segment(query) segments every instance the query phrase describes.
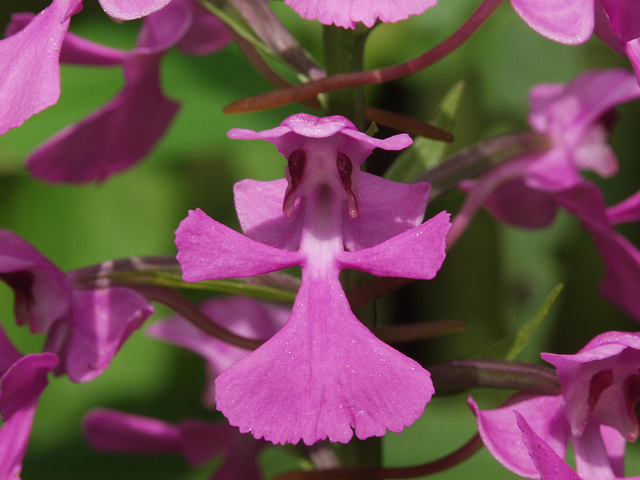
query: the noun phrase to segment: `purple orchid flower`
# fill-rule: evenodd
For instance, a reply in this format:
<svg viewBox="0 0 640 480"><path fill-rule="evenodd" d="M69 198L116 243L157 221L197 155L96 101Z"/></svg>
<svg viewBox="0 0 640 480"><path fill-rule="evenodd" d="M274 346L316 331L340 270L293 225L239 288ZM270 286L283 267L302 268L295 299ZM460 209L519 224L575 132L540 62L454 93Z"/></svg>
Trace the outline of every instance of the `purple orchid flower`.
<svg viewBox="0 0 640 480"><path fill-rule="evenodd" d="M0 412L3 423L0 427L0 480L7 480L19 478L37 404L41 394L48 384L47 376L58 364L58 358L55 354L49 353L21 355L10 342L4 331L0 328Z"/></svg>
<svg viewBox="0 0 640 480"><path fill-rule="evenodd" d="M596 10L601 10L606 18L609 30L620 40L625 42L640 37L640 6L637 2L625 0L511 0L514 9L529 26L542 35L557 42L568 44L580 44L586 42L592 35L596 21Z"/></svg>
<svg viewBox="0 0 640 480"><path fill-rule="evenodd" d="M262 479L257 462L257 455L267 443L241 433L227 423L210 424L196 420L183 420L176 426L159 420L103 409L96 409L88 415L85 422L85 434L92 446L99 450L111 452L150 454L181 453L190 465L196 466L202 464L219 455L225 458L222 465L212 478L219 480L232 480L237 479L258 480ZM214 380L225 369L248 354L247 350L229 345L204 333L182 317L173 317L152 325L147 331L151 336L189 349L199 354L206 360L209 377L204 397L205 406L214 407ZM254 338L267 338L273 335L285 322L290 312L289 308L261 303L249 298L239 297L209 299L201 305L202 312L236 334Z"/></svg>
<svg viewBox="0 0 640 480"><path fill-rule="evenodd" d="M62 46L61 60L76 63L103 65L122 64L126 85L110 102L79 122L66 128L40 146L29 156L26 165L32 175L50 182L66 182L79 183L104 180L112 175L132 166L147 155L166 131L179 108L179 104L166 98L161 89L159 80L161 59L173 45L190 54L206 54L221 49L231 41L230 34L222 22L193 0L173 0L165 7L145 18L135 49L129 52L108 50L106 55L103 47L67 34ZM107 64L105 57L113 61Z"/></svg>
<svg viewBox="0 0 640 480"><path fill-rule="evenodd" d="M144 297L133 290L121 287L97 289L78 289L73 286L73 272L64 273L21 237L10 231L0 230L0 279L10 286L15 294L15 311L18 324L28 324L32 333L47 333L44 350L55 353L60 359L60 364L55 373L67 375L74 382L85 382L93 379L102 373L125 341L153 312L153 308Z"/></svg>
<svg viewBox="0 0 640 480"><path fill-rule="evenodd" d="M600 250L607 269L601 292L604 296L640 320L640 303L635 292L640 284L640 252L612 228L638 209L637 198L608 215L605 202L596 185L582 179L581 170L591 170L606 178L617 173L617 158L607 142L607 130L603 120L611 109L621 103L640 97L640 89L631 72L615 70L585 72L568 85L543 85L535 87L531 93L532 111L528 119L534 130L547 135L552 143L552 148L546 152L525 155L494 169L477 182L465 182L463 188L469 191L468 199L454 223L451 235L457 238L481 203L500 220L519 227L540 228L552 222L559 207L564 208L580 219Z"/></svg>
<svg viewBox="0 0 640 480"><path fill-rule="evenodd" d="M561 479L578 478L568 466L554 471L551 465L563 463L569 439L574 451L579 478L590 479L614 479L623 477L624 448L627 441L633 442L638 438L639 430L635 406L640 398L640 333L608 332L596 337L575 355L542 353L542 358L556 367L562 388L562 396L539 396L523 393L515 395L506 401L504 406L493 410L480 410L470 396L469 404L478 419L479 430L485 444L494 457L507 468L526 478Z"/></svg>
<svg viewBox="0 0 640 480"><path fill-rule="evenodd" d="M84 434L93 448L107 452L135 454L181 454L191 466L203 465L219 455L224 457L223 463L211 478L217 480L234 480L238 479L259 480L263 478L260 472L257 461L259 452L266 444L247 435L240 434L237 429L226 423L208 423L193 419L184 420L176 425L151 418L128 414L108 409L95 409L88 414L84 423Z"/></svg>
<svg viewBox="0 0 640 480"><path fill-rule="evenodd" d="M176 231L178 258L186 281L256 275L294 266L302 266L302 283L287 324L261 347L223 372L216 380L216 406L239 430L276 443L313 443L324 438L347 443L354 433L360 438L383 435L386 430L399 431L419 417L434 391L429 373L416 363L377 339L352 313L337 275L344 268L360 269L375 275L425 279L433 278L445 258L445 238L451 224L445 211L421 225L429 189L427 184L403 185L360 172L359 166L376 147L394 151L408 146L412 140L404 134L381 140L361 134L347 118L336 116L322 118L296 113L274 129L258 132L236 128L228 133L231 138L269 140L288 160L285 179L268 182L245 180L235 185L236 210L246 237L213 220L199 210L191 211Z"/></svg>
<svg viewBox="0 0 640 480"><path fill-rule="evenodd" d="M152 324L146 332L153 337L189 349L203 357L207 364L208 380L203 399L204 406L215 407L214 379L224 370L248 354L247 350L231 345L212 337L181 317L174 317ZM248 338L267 339L276 333L285 323L292 309L286 307L259 302L247 297L228 297L208 300L200 305L201 311L217 323L234 333Z"/></svg>
<svg viewBox="0 0 640 480"><path fill-rule="evenodd" d="M0 69L3 73L0 79L0 135L20 125L33 115L57 103L60 93L60 77L59 58L64 38L69 26L70 17L82 10L82 0L53 0L51 5L33 17L25 27L16 32L10 30L8 37L0 41ZM121 20L127 20L144 17L165 6L171 0L141 0L134 2L126 0L100 0L101 6L112 17Z"/></svg>
<svg viewBox="0 0 640 480"><path fill-rule="evenodd" d="M345 28L355 29L357 23L361 22L370 28L379 20L386 23L392 23L406 19L411 15L421 14L429 8L436 5L437 0L404 0L400 2L392 0L376 0L370 1L360 0L306 0L285 0L286 4L292 7L301 17L311 20L316 20L325 25L334 25Z"/></svg>

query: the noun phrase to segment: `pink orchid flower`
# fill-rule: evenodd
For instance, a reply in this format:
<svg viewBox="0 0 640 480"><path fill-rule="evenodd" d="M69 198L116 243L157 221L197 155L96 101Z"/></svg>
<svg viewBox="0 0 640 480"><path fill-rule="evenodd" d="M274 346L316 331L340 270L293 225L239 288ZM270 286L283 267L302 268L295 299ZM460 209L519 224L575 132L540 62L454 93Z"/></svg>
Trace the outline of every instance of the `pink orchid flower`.
<svg viewBox="0 0 640 480"><path fill-rule="evenodd" d="M186 281L256 275L294 266L302 266L302 283L286 325L261 347L226 370L216 380L216 406L239 430L276 443L312 443L327 438L332 441L347 442L355 434L360 438L385 435L386 430L399 431L419 417L434 391L429 373L418 364L377 339L352 313L338 277L343 268L359 269L375 275L425 279L433 278L445 258L445 237L450 227L449 216L444 212L421 224L429 190L428 184L403 185L360 172L360 166L376 147L396 151L412 143L406 134L379 140L363 134L346 118L338 116L320 118L305 114L295 114L273 129L260 132L237 129L229 131L230 138L269 140L288 160L286 179L264 182L245 180L235 185L236 210L246 237L213 220L199 210L192 211L175 232L178 257Z"/></svg>
<svg viewBox="0 0 640 480"><path fill-rule="evenodd" d="M573 480L577 478L588 479L613 480L624 477L623 468L625 444L637 440L639 432L635 406L640 398L640 333L607 332L596 337L575 355L543 353L541 357L556 367L563 393L556 396L540 396L524 393L517 394L506 401L503 407L491 410L481 410L470 396L469 404L477 418L479 430L485 445L491 453L502 465L521 476L546 480ZM576 461L577 475L564 461L568 441L571 441Z"/></svg>

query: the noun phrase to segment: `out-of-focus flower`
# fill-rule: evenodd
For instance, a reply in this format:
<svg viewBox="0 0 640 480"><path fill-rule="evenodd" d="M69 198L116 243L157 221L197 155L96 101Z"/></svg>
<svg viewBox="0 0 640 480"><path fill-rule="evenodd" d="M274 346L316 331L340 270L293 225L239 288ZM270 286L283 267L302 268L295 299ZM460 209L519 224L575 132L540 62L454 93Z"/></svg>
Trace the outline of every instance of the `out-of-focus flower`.
<svg viewBox="0 0 640 480"><path fill-rule="evenodd" d="M608 21L608 26L615 36L624 42L640 37L640 6L637 2L625 0L511 0L513 7L516 11L529 26L542 35L555 41L567 44L580 44L586 42L591 36L594 30L596 10L600 10Z"/></svg>
<svg viewBox="0 0 640 480"><path fill-rule="evenodd" d="M478 419L479 430L485 445L495 458L507 468L526 478L561 479L575 479L576 475L568 466L562 467L568 440L572 443L578 475L585 479L613 479L623 477L624 448L627 441L635 441L638 436L638 423L635 406L640 398L640 333L608 332L596 337L575 355L564 355L543 353L542 357L556 367L562 388L562 396L537 396L530 394L518 394L508 399L504 406L493 410L480 410L470 396L469 404ZM560 470L551 469L555 464Z"/></svg>
<svg viewBox="0 0 640 480"><path fill-rule="evenodd" d="M554 218L558 208L563 207L579 218L598 246L607 269L602 291L604 296L624 309L640 320L640 303L635 292L640 285L640 252L613 229L616 223L639 217L636 197L607 214L605 201L596 185L583 179L581 170L591 170L604 177L612 176L618 171L617 158L607 142L607 114L617 105L640 97L640 88L631 72L616 70L585 72L568 85L542 85L534 88L531 93L532 110L528 120L535 131L548 135L553 147L548 152L525 155L491 171L478 181L465 183L463 187L470 193L463 211L474 212L482 202L489 211L502 221L525 228L538 228L549 224ZM454 220L454 232L458 230Z"/></svg>
<svg viewBox="0 0 640 480"><path fill-rule="evenodd" d="M267 182L245 180L235 185L236 210L246 237L211 219L199 210L191 211L175 233L179 259L185 281L255 275L294 266L302 266L302 283L287 324L261 347L223 372L216 381L216 404L234 426L275 443L304 441L307 445L326 438L345 443L355 434L360 438L383 435L386 430L399 431L419 417L434 391L428 371L376 338L351 312L338 277L340 270L350 267L377 275L427 279L434 277L445 257L445 238L450 226L448 214L443 212L421 225L429 189L427 184L403 185L360 172L359 166L376 147L395 151L412 143L406 134L379 140L361 133L346 118L337 116L321 118L297 113L273 129L260 132L237 129L228 132L232 138L269 140L288 160L286 179Z"/></svg>
<svg viewBox="0 0 640 480"><path fill-rule="evenodd" d="M203 400L207 407L215 407L214 380L224 370L248 354L247 350L231 345L212 337L196 327L182 317L175 317L157 322L149 327L148 332L152 337L189 349L203 357L207 364L208 379ZM238 296L208 300L200 305L201 311L218 324L237 334L247 338L268 339L278 331L285 323L290 313L290 308L281 306L258 302L250 298Z"/></svg>
<svg viewBox="0 0 640 480"><path fill-rule="evenodd" d="M32 333L47 333L44 350L55 353L60 359L60 364L56 370L56 374L65 374L74 382L85 382L93 379L102 373L125 341L153 312L153 308L145 298L131 289L120 287L97 289L80 289L73 286L73 272L64 273L21 237L10 231L0 230L0 279L11 287L15 294L15 309L17 322L22 325L28 324Z"/></svg>
<svg viewBox="0 0 640 480"><path fill-rule="evenodd" d="M0 69L3 73L0 77L0 134L4 134L9 130L22 124L31 116L56 103L60 95L60 76L59 59L64 37L69 27L70 17L82 10L82 0L53 0L50 6L31 18L27 25L18 31L9 28L8 37L0 41ZM144 0L133 2L126 0L101 0L102 8L112 17L121 20L127 20L144 17L168 4L170 0Z"/></svg>
<svg viewBox="0 0 640 480"><path fill-rule="evenodd" d="M129 52L121 52L118 61L122 66L126 85L111 101L79 122L66 128L32 152L27 161L27 167L34 176L52 182L69 182L78 183L103 180L131 166L146 156L164 134L179 108L179 104L165 97L160 86L160 63L167 51L174 46L190 54L206 54L221 49L229 43L231 36L221 21L193 0L172 0L165 8L150 15L145 19L135 48ZM105 65L104 52L96 45L67 34L62 47L61 59L76 63Z"/></svg>
<svg viewBox="0 0 640 480"><path fill-rule="evenodd" d="M19 478L37 404L41 394L48 384L47 376L58 364L58 358L55 354L49 353L21 355L15 348L0 327L0 412L3 422L0 428L0 479L5 480Z"/></svg>
<svg viewBox="0 0 640 480"><path fill-rule="evenodd" d="M181 454L191 466L198 466L206 463L217 456L224 456L223 463L212 478L216 480L261 480L262 476L257 463L257 455L266 443L239 433L236 428L226 423L208 423L192 419L184 420L176 425L151 418L128 414L108 409L95 409L88 414L84 423L84 434L93 448L106 452L134 454Z"/></svg>
<svg viewBox="0 0 640 480"><path fill-rule="evenodd" d="M403 0L399 2L394 0L285 0L286 4L292 7L301 17L311 20L317 20L322 24L354 29L357 23L361 22L370 28L379 20L387 23L391 23L406 19L411 15L420 14L429 8L436 5L437 0Z"/></svg>

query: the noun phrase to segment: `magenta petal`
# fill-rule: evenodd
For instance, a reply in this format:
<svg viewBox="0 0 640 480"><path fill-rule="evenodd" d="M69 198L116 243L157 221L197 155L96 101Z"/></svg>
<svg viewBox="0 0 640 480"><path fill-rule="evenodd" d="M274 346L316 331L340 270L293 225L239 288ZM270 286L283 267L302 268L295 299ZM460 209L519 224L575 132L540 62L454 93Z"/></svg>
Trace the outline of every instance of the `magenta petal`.
<svg viewBox="0 0 640 480"><path fill-rule="evenodd" d="M0 279L9 285L13 289L15 296L15 309L17 322L21 325L28 324L32 333L37 333L47 332L53 323L65 316L71 307L71 287L65 275L45 257L25 240L18 235L8 230L0 230Z"/></svg>
<svg viewBox="0 0 640 480"><path fill-rule="evenodd" d="M505 183L497 187L486 200L485 205L487 209L501 221L524 228L538 228L546 226L554 221L558 208L557 204L553 198L548 192L535 190L527 186L522 179L516 179Z"/></svg>
<svg viewBox="0 0 640 480"><path fill-rule="evenodd" d="M542 35L557 42L568 44L580 44L586 42L592 34L594 26L594 0L511 0L514 9L529 26Z"/></svg>
<svg viewBox="0 0 640 480"><path fill-rule="evenodd" d="M255 436L276 443L296 443L300 440L309 445L326 438L334 442L349 442L354 430L358 439L384 435L386 430L400 431L420 416L434 392L429 373L418 364L382 342L357 320L351 312L335 271L335 278L320 278L303 270L303 281L288 322L277 334L255 351L222 373L216 381L216 402L219 410L242 432L250 432Z"/></svg>
<svg viewBox="0 0 640 480"><path fill-rule="evenodd" d="M137 0L133 1L129 0L100 0L100 3L105 12L112 17L119 20L131 20L147 16L156 11L159 10L171 2L171 0Z"/></svg>
<svg viewBox="0 0 640 480"><path fill-rule="evenodd" d="M359 0L286 0L285 3L290 6L302 17L311 20L317 20L324 25L334 25L345 28L355 28L356 23L361 22L370 28L379 20L383 22L395 22L406 19L411 15L420 14L436 4L436 0L404 0L400 2L392 0L379 0L375 1Z"/></svg>
<svg viewBox="0 0 640 480"><path fill-rule="evenodd" d="M576 147L586 131L606 113L616 106L640 97L640 89L631 72L623 69L610 69L601 71L597 70L583 72L567 85L539 85L533 88L530 93L530 101L532 106L529 122L536 131L550 134L558 141L565 145Z"/></svg>
<svg viewBox="0 0 640 480"><path fill-rule="evenodd" d="M615 225L623 223L640 221L640 190L637 193L617 204L608 208L607 211L607 216L610 223Z"/></svg>
<svg viewBox="0 0 640 480"><path fill-rule="evenodd" d="M374 246L411 228L417 227L422 223L430 190L429 184L422 182L409 185L390 181L361 171L358 178L359 204L359 213L357 217L351 219L345 211L344 226L344 242L347 249L352 251Z"/></svg>
<svg viewBox="0 0 640 480"><path fill-rule="evenodd" d="M636 1L604 0L598 0L605 11L609 20L609 24L612 31L623 42L627 42L636 38L640 37L640 4Z"/></svg>
<svg viewBox="0 0 640 480"><path fill-rule="evenodd" d="M189 349L202 356L207 362L207 367L209 378L208 386L205 392L204 401L207 406L214 406L214 379L224 370L237 361L249 354L248 350L233 346L214 338L181 317L176 317L163 321L154 323L147 331L151 336ZM210 300L200 305L201 310L214 322L227 328L231 331L247 338L268 339L284 324L290 313L290 309L277 305L262 304L252 299L244 297L229 297Z"/></svg>
<svg viewBox="0 0 640 480"><path fill-rule="evenodd" d="M192 7L193 13L193 19L189 29L177 45L180 50L193 55L203 55L215 52L227 46L232 40L231 34L225 24L218 18L207 10L201 5L194 1L189 1Z"/></svg>
<svg viewBox="0 0 640 480"><path fill-rule="evenodd" d="M451 227L450 216L447 212L441 212L420 226L406 231L382 243L372 247L354 252L341 252L338 256L339 265L343 268L350 268L365 271L377 276L428 279L434 278L445 258L446 236Z"/></svg>
<svg viewBox="0 0 640 480"><path fill-rule="evenodd" d="M115 410L105 409L94 409L84 418L83 432L89 443L94 449L109 452L155 454L181 453L181 435L179 427L156 419L123 413Z"/></svg>
<svg viewBox="0 0 640 480"><path fill-rule="evenodd" d="M72 7L79 4L81 0L55 0L22 30L0 41L0 115L0 135L22 124L31 116L56 103L60 94L60 81L59 56L64 37L69 25L68 14Z"/></svg>
<svg viewBox="0 0 640 480"><path fill-rule="evenodd" d="M86 382L99 376L110 364L114 356L128 338L153 312L153 308L144 297L130 289L117 287L100 290L75 290L74 295L74 303L71 321L67 324L55 324L47 341L47 348L59 354L62 364L60 371L66 373L71 380L77 382ZM63 331L65 338L63 345L52 345L60 336Z"/></svg>
<svg viewBox="0 0 640 480"><path fill-rule="evenodd" d="M203 464L207 462L217 455L223 454L227 455L233 453L233 444L236 437L240 435L235 427L230 426L228 423L207 423L197 420L184 420L180 422L181 438L181 446L183 455L187 460L189 464L195 466ZM255 464L256 457L242 460ZM251 439L256 444L255 440Z"/></svg>
<svg viewBox="0 0 640 480"><path fill-rule="evenodd" d="M302 225L302 218L299 201L295 205L290 216L284 216L283 211L283 203L287 185L287 179L281 179L265 182L246 179L234 184L234 200L237 214L242 230L248 237L261 243L285 250L297 250L300 244Z"/></svg>
<svg viewBox="0 0 640 480"><path fill-rule="evenodd" d="M58 364L58 359L55 355L48 353L26 355L15 362L9 370L2 376L0 390L0 411L2 415L3 424L0 428L0 451L2 455L0 462L0 478L5 479L19 478L23 460L29 437L37 403L42 392L48 383L47 374Z"/></svg>
<svg viewBox="0 0 640 480"><path fill-rule="evenodd" d="M525 444L542 480L580 480L580 478L562 458L540 437L534 432L525 419L519 412L515 411L517 424L522 433L522 439Z"/></svg>
<svg viewBox="0 0 640 480"><path fill-rule="evenodd" d="M126 52L122 50L95 43L71 33L67 32L64 38L60 55L60 62L78 64L107 66L112 65L121 64L125 58ZM32 13L25 12L21 13L16 13L11 16L11 22L7 28L7 36L17 33L28 25L36 15Z"/></svg>
<svg viewBox="0 0 640 480"><path fill-rule="evenodd" d="M0 412L4 421L8 420L25 405L37 400L48 383L47 374L58 365L58 357L50 352L40 354L29 354L17 360L2 377L0 391Z"/></svg>
<svg viewBox="0 0 640 480"><path fill-rule="evenodd" d="M278 127L258 132L247 129L231 129L228 133L229 138L238 139L260 139L268 141L275 145L280 153L287 158L296 150L317 145L333 147L338 152L344 153L355 165L360 166L376 147L387 150L401 150L412 144L411 138L406 134L401 134L383 139L374 138L358 130L350 120L339 115L320 117L305 113L298 113L286 118Z"/></svg>
<svg viewBox="0 0 640 480"><path fill-rule="evenodd" d="M492 455L506 468L521 476L529 478L537 478L537 470L524 443L513 412L519 411L559 456L564 457L569 433L569 427L564 415L564 403L561 396L537 396L529 394L517 394L510 398L505 406L491 410L481 410L470 396L468 403L477 418L479 431L485 445Z"/></svg>
<svg viewBox="0 0 640 480"><path fill-rule="evenodd" d="M106 105L77 124L67 127L35 150L28 159L26 166L34 176L52 182L69 182L78 183L103 180L129 167L146 156L167 129L179 107L177 103L165 98L158 83L158 57L132 57L125 65L126 84L124 89Z"/></svg>
<svg viewBox="0 0 640 480"><path fill-rule="evenodd" d="M285 251L254 241L210 218L199 209L189 211L188 217L181 222L176 232L177 258L182 268L184 281L194 282L203 280L250 276L279 270L301 264L303 260L302 254Z"/></svg>
<svg viewBox="0 0 640 480"><path fill-rule="evenodd" d="M618 305L637 319L640 319L640 297L637 293L640 282L640 251L612 228L607 217L606 208L602 194L596 185L589 182L583 182L579 185L562 193L555 194L557 201L573 214L580 218L585 227L592 236L605 264L605 277L601 285L601 294L610 301Z"/></svg>

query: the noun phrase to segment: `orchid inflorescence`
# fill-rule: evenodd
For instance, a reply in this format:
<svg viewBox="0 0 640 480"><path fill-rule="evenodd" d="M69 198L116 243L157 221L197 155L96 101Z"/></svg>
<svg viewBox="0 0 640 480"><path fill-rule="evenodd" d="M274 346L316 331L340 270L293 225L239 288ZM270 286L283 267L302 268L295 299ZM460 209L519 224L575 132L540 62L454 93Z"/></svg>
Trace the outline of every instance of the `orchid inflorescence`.
<svg viewBox="0 0 640 480"><path fill-rule="evenodd" d="M83 412L82 434L90 448L104 453L177 456L216 479L258 479L271 477L264 453L281 448L303 468L283 473L279 464L272 468L280 479L412 478L473 464L469 458L483 447L506 469L524 478L603 480L625 479L625 457L639 436L640 362L640 254L633 229L616 227L640 221L640 194L612 136L614 122L637 114L640 91L640 3L635 0L511 0L512 11L502 0L480 0L466 19L457 17L460 6L434 0L287 0L280 6L261 0L102 0L94 13L84 0L54 0L41 11L16 13L8 1L9 22L0 46L0 139L0 163L13 135L64 103L66 64L94 71L121 70L120 90L107 103L40 143L30 139L26 180L8 167L7 182L46 182L55 193L97 182L113 182L149 167L138 164L161 148L193 96L173 100L171 81L211 56L218 72L235 84L226 113L252 112L302 102L304 112L280 114L277 127L256 116L253 124L233 116L234 129L221 126L207 104L208 123L188 128L205 139L207 163L216 162L209 183L219 189L226 179L225 153L246 141L280 172L278 179L259 180L264 170L233 185L233 200L240 231L225 224L215 202L178 212L169 229L152 235L175 243L161 256L131 256L73 269L47 258L32 227L14 228L11 218L0 225L0 278L13 299L15 326L4 318L0 332L0 480L29 476L30 436L53 375L81 384L108 377L127 345L143 335L192 351L204 359L205 383L199 412L179 402L183 417L159 416L156 408L122 411L119 401ZM424 70L466 47L490 18L503 14L521 18L537 34L576 50L596 45L605 60L563 81L529 84L528 129L486 128L464 145L451 132L460 114L462 83L445 94L431 123L379 107L393 102L365 96L364 86L391 83ZM603 266L600 294L613 306L593 330L578 323L601 314L584 308L578 317L554 306L561 285L545 299L525 300L538 312L513 335L506 335L493 319L463 307L465 298L476 294L474 263L486 261L486 242L476 241L478 220L510 233L514 227L540 231L557 223L575 218L593 244ZM468 400L455 418L475 433L467 443L434 461L428 439L418 445L424 456L417 465L384 466L381 441L429 419L432 399L447 402L459 394ZM377 69L365 69L364 47L386 22L410 29L443 11L460 24L451 34L413 59ZM84 17L103 22L105 13L127 32L137 31L129 49L106 45L77 33L73 25ZM272 91L240 99L241 58L276 87ZM308 25L321 28L324 65L304 46ZM541 322L571 325L571 335L538 339ZM469 55L455 75L478 88ZM591 289L566 272L557 276L573 291ZM173 161L171 180L189 164L188 146L183 159ZM445 259L450 251L464 250L473 243L472 257ZM229 95L207 78L207 96ZM507 289L499 300L498 312L518 294ZM193 177L182 193L194 194L203 178ZM608 183L623 175L632 191ZM441 318L440 311L465 315L464 321ZM168 187L171 204L182 205L175 187ZM384 55L406 48L390 41ZM474 465L464 476L486 477ZM419 99L440 97L425 87ZM525 357L531 349L558 351L536 355ZM189 384L194 377L182 370L177 375ZM541 266L531 266L531 283ZM44 340L35 348L31 335ZM625 145L638 140L635 131Z"/></svg>

